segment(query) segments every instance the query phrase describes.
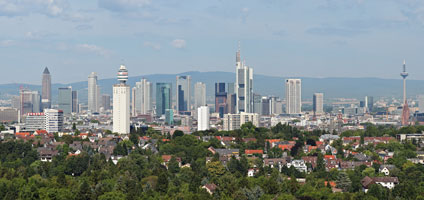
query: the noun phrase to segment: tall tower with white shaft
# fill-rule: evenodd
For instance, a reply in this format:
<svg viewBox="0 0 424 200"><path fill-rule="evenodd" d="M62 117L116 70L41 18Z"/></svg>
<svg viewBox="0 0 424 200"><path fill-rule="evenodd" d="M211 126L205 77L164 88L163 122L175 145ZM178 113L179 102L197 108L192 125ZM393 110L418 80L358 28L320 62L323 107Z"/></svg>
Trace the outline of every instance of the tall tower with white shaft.
<svg viewBox="0 0 424 200"><path fill-rule="evenodd" d="M121 134L130 134L130 86L126 84L128 77L128 71L124 65L121 65L119 70L117 76L119 83L113 86L113 132Z"/></svg>
<svg viewBox="0 0 424 200"><path fill-rule="evenodd" d="M403 79L403 102L402 119L402 125L404 126L409 125L409 120L410 114L409 107L407 103L406 94L406 79L409 74L406 71L406 63L404 59L403 64L403 70L400 74Z"/></svg>

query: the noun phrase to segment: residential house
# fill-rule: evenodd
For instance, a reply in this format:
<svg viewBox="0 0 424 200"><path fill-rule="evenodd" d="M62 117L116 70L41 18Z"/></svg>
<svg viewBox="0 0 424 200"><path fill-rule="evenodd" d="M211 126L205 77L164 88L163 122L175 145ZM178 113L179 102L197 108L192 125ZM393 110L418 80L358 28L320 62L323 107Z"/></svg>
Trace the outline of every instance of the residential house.
<svg viewBox="0 0 424 200"><path fill-rule="evenodd" d="M385 188L392 189L399 183L399 181L397 177L373 177L373 178L366 176L361 181L361 183L363 187L364 192L367 192L369 188L372 184L378 184Z"/></svg>
<svg viewBox="0 0 424 200"><path fill-rule="evenodd" d="M387 176L391 175L390 174L390 170L391 171L396 168L394 165L384 164L386 165L381 165L379 169L379 172L385 174Z"/></svg>

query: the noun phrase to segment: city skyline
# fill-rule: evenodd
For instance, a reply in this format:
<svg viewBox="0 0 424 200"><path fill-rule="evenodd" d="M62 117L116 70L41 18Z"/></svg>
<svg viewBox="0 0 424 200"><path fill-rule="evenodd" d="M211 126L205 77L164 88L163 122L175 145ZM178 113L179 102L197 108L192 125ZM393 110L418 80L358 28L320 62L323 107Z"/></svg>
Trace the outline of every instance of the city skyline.
<svg viewBox="0 0 424 200"><path fill-rule="evenodd" d="M24 70L28 72L21 77L27 83L39 83L37 77L31 75L39 72L37 67L46 66L53 72L59 72L52 77L52 82L70 83L74 80L84 80L86 74L92 71L97 71L101 77L110 78L114 76L114 67L124 61L127 66L135 66L133 74L137 75L154 74L166 71L170 73L189 71L232 71L232 52L239 41L249 64L255 67L255 73L288 77L362 77L397 78L396 73L399 60L407 59L411 74L410 79L423 79L421 75L424 71L420 64L420 57L419 53L424 44L418 42L424 30L422 23L424 2L416 1L323 1L305 2L271 1L258 3L245 1L219 2L193 2L184 7L182 2L137 0L133 1L102 0L86 2L64 1L37 1L26 4L22 2L4 1L4 6L0 10L0 19L5 30L0 39L0 55L2 55L2 66L17 74ZM3 77L0 83L21 82L11 77ZM77 69L81 73L74 73ZM20 59L24 57L32 59Z"/></svg>

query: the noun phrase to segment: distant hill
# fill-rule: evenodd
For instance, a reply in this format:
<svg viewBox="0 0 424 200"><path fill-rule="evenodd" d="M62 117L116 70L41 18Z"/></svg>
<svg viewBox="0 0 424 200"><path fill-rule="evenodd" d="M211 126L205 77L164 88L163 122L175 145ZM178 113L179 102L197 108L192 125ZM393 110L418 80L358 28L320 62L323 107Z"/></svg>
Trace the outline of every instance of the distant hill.
<svg viewBox="0 0 424 200"><path fill-rule="evenodd" d="M390 97L400 97L402 94L402 79L359 78L302 78L302 99L311 99L314 92L323 92L326 98L346 97L347 98L362 98L367 95L377 97L387 96ZM175 88L176 79L176 75L191 75L192 79L192 86L196 82L200 81L206 83L207 89L207 95L211 100L214 93L214 82L235 82L235 73L227 72L202 72L192 71L179 74L157 74L129 77L128 83L132 86L143 77L154 83L159 82L171 82ZM278 77L262 75L254 75L254 92L263 95L272 95L284 98L284 80L288 77ZM57 97L57 92L59 87L72 86L74 90L78 90L80 102L87 102L87 81L68 84L52 84L53 102ZM17 95L21 85L32 90L37 90L41 91L41 85L15 84L0 84L0 95L4 96L6 94ZM408 96L415 96L419 94L424 94L424 80L408 80L407 84L408 90ZM108 79L100 79L98 82L101 87L101 93L112 94L112 85L118 82L114 78ZM172 89L173 95L175 95L175 89Z"/></svg>

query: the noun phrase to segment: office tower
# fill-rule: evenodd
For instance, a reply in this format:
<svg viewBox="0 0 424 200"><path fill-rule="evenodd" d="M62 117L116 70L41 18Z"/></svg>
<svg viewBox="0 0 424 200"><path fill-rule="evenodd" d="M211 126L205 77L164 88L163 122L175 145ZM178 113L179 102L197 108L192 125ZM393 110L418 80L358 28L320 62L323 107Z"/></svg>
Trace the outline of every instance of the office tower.
<svg viewBox="0 0 424 200"><path fill-rule="evenodd" d="M41 110L41 97L38 91L33 91L25 89L21 89L20 92L20 115L22 116L28 113L36 112L40 112Z"/></svg>
<svg viewBox="0 0 424 200"><path fill-rule="evenodd" d="M219 113L219 117L221 118L228 112L227 109L227 94L225 86L227 84L223 83L215 83L215 112Z"/></svg>
<svg viewBox="0 0 424 200"><path fill-rule="evenodd" d="M44 113L45 117L45 129L48 133L52 133L59 132L63 131L63 120L64 120L63 116L63 112L62 110L52 109L45 109Z"/></svg>
<svg viewBox="0 0 424 200"><path fill-rule="evenodd" d="M98 113L100 111L101 103L101 90L100 85L97 85L96 94L96 107Z"/></svg>
<svg viewBox="0 0 424 200"><path fill-rule="evenodd" d="M269 111L270 115L278 114L277 113L277 97L272 96L268 98L269 100Z"/></svg>
<svg viewBox="0 0 424 200"><path fill-rule="evenodd" d="M253 69L247 66L242 62L241 63L240 54L240 49L239 49L236 54L236 85L235 89L236 97L236 112L238 113L245 112L249 113L253 112Z"/></svg>
<svg viewBox="0 0 424 200"><path fill-rule="evenodd" d="M286 106L286 113L289 114L300 114L301 112L301 79L287 79L286 82L285 86Z"/></svg>
<svg viewBox="0 0 424 200"><path fill-rule="evenodd" d="M177 112L179 113L183 113L189 111L190 111L190 87L191 77L189 76L177 76L176 79L176 86L177 84L176 90L176 94Z"/></svg>
<svg viewBox="0 0 424 200"><path fill-rule="evenodd" d="M402 122L401 122L403 126L409 125L409 121L410 113L406 97L406 79L408 75L408 74L406 71L406 63L404 59L403 66L403 72L400 74L403 79L403 103L402 118Z"/></svg>
<svg viewBox="0 0 424 200"><path fill-rule="evenodd" d="M78 95L77 91L72 91L72 112L74 113L78 113L79 111L78 99Z"/></svg>
<svg viewBox="0 0 424 200"><path fill-rule="evenodd" d="M167 125L173 125L174 123L174 118L173 118L174 116L173 109L166 109L165 112L165 121Z"/></svg>
<svg viewBox="0 0 424 200"><path fill-rule="evenodd" d="M324 94L322 93L314 93L313 96L313 111L315 115L319 115L324 113L323 108L323 98Z"/></svg>
<svg viewBox="0 0 424 200"><path fill-rule="evenodd" d="M258 113L260 116L262 113L262 96L258 94L253 94L253 113Z"/></svg>
<svg viewBox="0 0 424 200"><path fill-rule="evenodd" d="M228 93L227 96L227 113L231 114L235 114L236 112L236 106L237 98L235 93Z"/></svg>
<svg viewBox="0 0 424 200"><path fill-rule="evenodd" d="M365 108L366 106L365 105L365 101L360 101L360 106L361 108Z"/></svg>
<svg viewBox="0 0 424 200"><path fill-rule="evenodd" d="M266 97L262 97L261 100L261 107L260 114L263 115L268 116L266 115L271 115L270 104L270 98Z"/></svg>
<svg viewBox="0 0 424 200"><path fill-rule="evenodd" d="M206 104L206 87L205 83L200 82L196 82L194 86L194 108L196 109L200 107L201 106L205 106Z"/></svg>
<svg viewBox="0 0 424 200"><path fill-rule="evenodd" d="M121 134L130 134L130 86L126 84L128 77L128 71L124 65L121 65L119 70L117 76L119 83L113 86L113 132Z"/></svg>
<svg viewBox="0 0 424 200"><path fill-rule="evenodd" d="M152 93L152 83L143 78L140 82L136 82L136 86L132 89L134 89L134 95L133 101L134 106L133 111L135 115L142 114L146 114L151 112L152 110L152 99L151 101Z"/></svg>
<svg viewBox="0 0 424 200"><path fill-rule="evenodd" d="M18 109L10 107L0 107L0 123L3 123L18 122L19 116Z"/></svg>
<svg viewBox="0 0 424 200"><path fill-rule="evenodd" d="M104 109L105 110L109 110L111 109L110 102L110 95L106 94L103 94L102 97L102 106Z"/></svg>
<svg viewBox="0 0 424 200"><path fill-rule="evenodd" d="M373 97L371 96L367 96L366 95L365 100L364 104L365 102L366 111L368 112L372 112L374 102L373 104Z"/></svg>
<svg viewBox="0 0 424 200"><path fill-rule="evenodd" d="M64 115L68 115L72 113L72 107L73 103L72 94L72 87L68 86L70 87L61 88L57 89L59 90L58 95L58 109L62 110Z"/></svg>
<svg viewBox="0 0 424 200"><path fill-rule="evenodd" d="M255 126L259 126L259 115L256 113L247 113L241 112L243 113L235 114L225 114L224 117L223 124L223 128L225 131L229 131L233 130L240 129L241 126L247 122L253 122L251 123Z"/></svg>
<svg viewBox="0 0 424 200"><path fill-rule="evenodd" d="M420 113L424 113L424 95L419 95L418 98L419 112Z"/></svg>
<svg viewBox="0 0 424 200"><path fill-rule="evenodd" d="M279 100L276 100L275 108L275 112L274 114L278 115L283 114L283 109L284 105L283 107L284 104L282 100L281 99L277 99Z"/></svg>
<svg viewBox="0 0 424 200"><path fill-rule="evenodd" d="M24 130L32 132L38 130L45 130L46 128L46 117L44 112L39 112L37 113L28 113L26 117L25 118ZM48 108L47 110L49 110Z"/></svg>
<svg viewBox="0 0 424 200"><path fill-rule="evenodd" d="M98 96L99 88L97 84L97 74L96 72L92 72L88 77L88 110L93 113L96 112L98 112Z"/></svg>
<svg viewBox="0 0 424 200"><path fill-rule="evenodd" d="M235 83L227 83L227 93L230 94L235 94Z"/></svg>
<svg viewBox="0 0 424 200"><path fill-rule="evenodd" d="M41 99L42 105L42 109L47 108L51 108L51 76L49 71L47 67L45 67L42 77L42 95Z"/></svg>
<svg viewBox="0 0 424 200"><path fill-rule="evenodd" d="M161 116L165 114L165 112L167 109L171 109L171 83L156 83L156 114L157 116Z"/></svg>
<svg viewBox="0 0 424 200"><path fill-rule="evenodd" d="M209 127L210 119L209 107L207 106L202 106L197 109L198 119L198 131L202 131L207 130L211 127Z"/></svg>

